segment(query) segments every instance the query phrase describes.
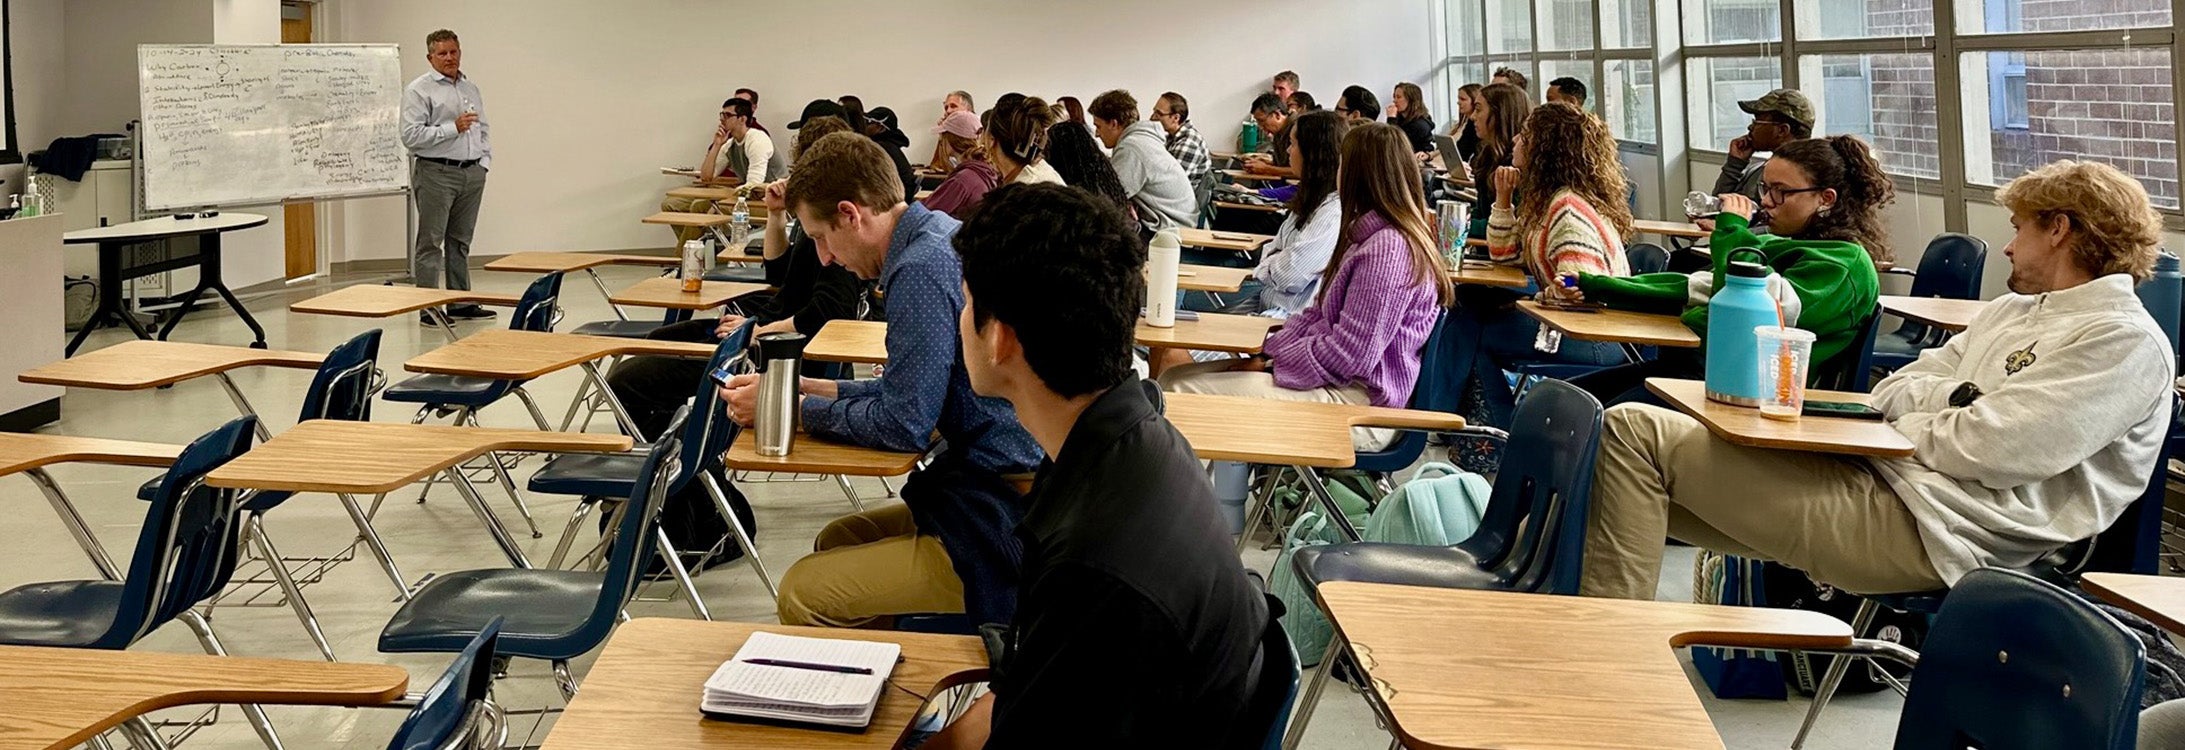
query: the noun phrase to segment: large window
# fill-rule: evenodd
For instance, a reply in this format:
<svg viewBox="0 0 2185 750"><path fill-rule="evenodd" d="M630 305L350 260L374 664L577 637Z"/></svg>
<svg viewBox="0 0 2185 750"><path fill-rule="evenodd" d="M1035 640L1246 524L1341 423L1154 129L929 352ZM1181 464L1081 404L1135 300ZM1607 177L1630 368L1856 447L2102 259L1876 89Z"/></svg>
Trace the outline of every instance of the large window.
<svg viewBox="0 0 2185 750"><path fill-rule="evenodd" d="M1958 4L1958 25L1960 33L2030 33L2139 28L2168 27L2172 22L2172 0L1955 0ZM1998 29L1998 18L2011 20Z"/></svg>
<svg viewBox="0 0 2185 750"><path fill-rule="evenodd" d="M1605 82L1595 93L1601 110L1617 137L1626 141L1645 143L1656 143L1656 93L1653 62L1646 60L1610 60L1605 63Z"/></svg>
<svg viewBox="0 0 2185 750"><path fill-rule="evenodd" d="M1870 144L1886 169L1897 174L1931 179L1940 176L1939 131L1936 115L1935 78L1932 56L1925 54L1848 54L1804 56L1799 59L1801 77L1809 94L1818 80L1820 95L1813 98L1819 114L1821 134L1854 134Z"/></svg>
<svg viewBox="0 0 2185 750"><path fill-rule="evenodd" d="M1781 14L1778 0L1684 0L1683 4L1687 43L1695 45L1772 42L1781 41Z"/></svg>
<svg viewBox="0 0 2185 750"><path fill-rule="evenodd" d="M1994 119L1995 107L1966 102L1964 127L1967 182L1996 186L2045 163L2065 158L2106 162L2141 180L2157 207L2179 208L2176 113L2170 50L2166 47L2095 50L2053 50L2014 52L1972 52L1960 56L1965 81L1987 81L1999 67L2014 70L2018 82L2007 94L2014 97L2002 122ZM1982 91L1968 86L1968 97Z"/></svg>
<svg viewBox="0 0 2185 750"><path fill-rule="evenodd" d="M1781 59L1772 57L1726 57L1722 58L1699 58L1689 61L1687 91L1690 97L1690 135L1694 146L1722 151L1730 141L1745 134L1751 117L1740 108L1739 102L1757 99L1782 85Z"/></svg>
<svg viewBox="0 0 2185 750"><path fill-rule="evenodd" d="M1492 71L1508 67L1530 80L1529 93L1536 103L1544 99L1550 82L1566 76L1582 82L1588 90L1587 108L1607 119L1621 140L1649 144L1657 141L1657 93L1651 47L1656 13L1666 12L1651 0L1443 0L1446 57L1441 64L1441 111L1453 116L1457 89L1469 83L1487 84Z"/></svg>
<svg viewBox="0 0 2185 750"><path fill-rule="evenodd" d="M1594 25L1592 15L1592 0L1538 0L1536 5L1539 29L1542 35L1542 42L1538 47L1543 51L1590 51L1594 46Z"/></svg>

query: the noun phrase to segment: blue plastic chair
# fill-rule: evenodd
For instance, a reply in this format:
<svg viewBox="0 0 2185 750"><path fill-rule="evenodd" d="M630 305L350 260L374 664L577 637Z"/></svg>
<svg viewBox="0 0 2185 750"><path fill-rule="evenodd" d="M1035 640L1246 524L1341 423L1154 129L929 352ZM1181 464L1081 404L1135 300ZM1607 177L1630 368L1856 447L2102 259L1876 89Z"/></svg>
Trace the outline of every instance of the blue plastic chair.
<svg viewBox="0 0 2185 750"><path fill-rule="evenodd" d="M2019 572L1983 568L1963 577L1937 615L1914 670L1895 739L1895 750L1958 750L1969 747L1999 750L2070 748L2089 750L2132 750L2137 740L2138 715L2145 678L2145 651L2139 640L2114 619L2068 591Z"/></svg>
<svg viewBox="0 0 2185 750"><path fill-rule="evenodd" d="M1453 387L1445 373L1448 357L1440 356L1448 342L1448 309L1440 309L1437 314L1427 339L1422 345L1420 369L1410 402L1410 408L1454 413L1462 396L1460 389ZM1395 440L1379 451L1358 452L1353 466L1355 470L1379 474L1396 472L1415 464L1427 446L1427 433L1408 429L1399 433Z"/></svg>
<svg viewBox="0 0 2185 750"><path fill-rule="evenodd" d="M1604 409L1593 396L1567 382L1550 380L1534 388L1518 406L1486 512L1477 531L1468 539L1448 547L1366 542L1354 542L1302 547L1292 555L1296 573L1309 589L1327 581L1350 581L1448 588L1575 594L1578 590L1593 477ZM1289 732L1301 734L1332 668L1320 668L1298 709L1299 717ZM1327 665L1342 653L1344 640L1335 637L1321 663Z"/></svg>
<svg viewBox="0 0 2185 750"><path fill-rule="evenodd" d="M203 486L203 476L249 450L257 420L246 415L230 421L194 440L181 451L150 502L124 580L76 580L28 584L0 593L0 644L123 651L168 622L179 620L194 632L203 648L212 655L227 654L208 621L192 608L221 592L235 570L238 535L242 527L234 492ZM269 747L279 748L279 741L261 709L245 704L245 714Z"/></svg>
<svg viewBox="0 0 2185 750"><path fill-rule="evenodd" d="M387 750L439 750L450 747L503 746L506 730L500 710L489 700L497 641L502 625L501 618L493 618L454 658L445 672L430 688L398 729ZM458 738L476 738L486 733L486 742L463 742Z"/></svg>
<svg viewBox="0 0 2185 750"><path fill-rule="evenodd" d="M1274 612L1270 612L1269 625L1262 638L1262 660L1260 684L1247 709L1246 718L1250 727L1266 726L1266 735L1261 750L1280 750L1292 712L1292 705L1300 683L1301 669L1296 651ZM1270 597L1269 602L1278 604L1280 600Z"/></svg>
<svg viewBox="0 0 2185 750"><path fill-rule="evenodd" d="M615 529L604 572L510 568L471 570L446 574L427 583L388 620L377 642L381 653L456 653L498 618L505 618L498 646L501 655L550 661L565 698L575 696L576 686L566 662L601 645L610 634L627 602L634 596L646 560L655 553L659 513L671 475L677 471L679 439L673 432L652 445Z"/></svg>
<svg viewBox="0 0 2185 750"><path fill-rule="evenodd" d="M329 351L306 391L297 422L319 419L369 422L371 401L378 385L377 355L383 333L377 328L358 335ZM322 656L332 662L336 658L301 590L263 525L262 516L296 494L288 491L252 491L243 495L240 507L244 514L243 543L252 547L261 559L268 561L268 571ZM406 596L407 585L378 535L364 518L368 516L352 496L340 495L341 501L358 525L360 535L399 593ZM139 486L138 499L151 500L165 479L164 473Z"/></svg>
<svg viewBox="0 0 2185 750"><path fill-rule="evenodd" d="M1667 270L1669 259L1668 251L1655 243L1635 242L1626 246L1627 263L1631 274L1638 275L1663 272Z"/></svg>
<svg viewBox="0 0 2185 750"><path fill-rule="evenodd" d="M1979 238L1957 233L1942 233L1932 239L1921 259L1916 275L1894 267L1884 273L1914 276L1909 296L1960 299L1979 299L1988 246ZM1909 364L1924 350L1940 344L1947 338L1947 332L1907 320L1895 330L1879 337L1875 343L1874 365L1890 372Z"/></svg>
<svg viewBox="0 0 2185 750"><path fill-rule="evenodd" d="M390 402L421 404L411 423L422 423L433 414L452 414L457 425L479 426L475 413L511 394L516 395L529 412L539 430L552 430L536 403L523 386L525 381L497 380L459 375L425 374L408 378L387 388L381 395ZM563 273L555 272L542 275L527 287L509 320L509 330L547 332L552 330ZM487 452L484 460L535 538L543 536L527 506L520 496L498 452ZM429 480L424 491L429 493L432 484Z"/></svg>
<svg viewBox="0 0 2185 750"><path fill-rule="evenodd" d="M1809 381L1817 388L1858 393L1870 391L1876 355L1876 343L1882 318L1881 309L1877 304L1862 327L1859 336L1832 360L1816 369Z"/></svg>
<svg viewBox="0 0 2185 750"><path fill-rule="evenodd" d="M714 483L708 472L725 468L722 459L737 433L710 377L700 376L690 405L678 422L681 443L680 470L669 481L669 495L685 491L692 481L701 481L745 552L746 558L770 593L776 593L775 585L758 554L749 531L730 506L724 490ZM554 457L532 476L528 488L539 493L580 496L579 502L564 530L549 566L559 568L584 521L601 500L625 498L631 495L645 460L644 448L632 452L615 454L567 454ZM722 340L708 363L708 373L743 358L754 326L746 325ZM690 578L682 574L678 579L696 612L703 618L711 619ZM680 561L679 553L662 535L660 554ZM670 571L685 571L685 566L669 565Z"/></svg>

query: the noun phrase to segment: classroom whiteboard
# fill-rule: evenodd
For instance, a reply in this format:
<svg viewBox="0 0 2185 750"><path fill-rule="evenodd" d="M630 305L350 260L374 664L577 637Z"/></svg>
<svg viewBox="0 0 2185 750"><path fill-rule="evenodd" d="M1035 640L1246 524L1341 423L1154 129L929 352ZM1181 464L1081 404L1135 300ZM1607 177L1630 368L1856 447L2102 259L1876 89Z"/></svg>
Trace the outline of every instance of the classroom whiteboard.
<svg viewBox="0 0 2185 750"><path fill-rule="evenodd" d="M192 207L264 204L294 199L330 198L392 193L408 187L407 157L399 138L399 110L403 88L398 45L267 45L142 45L138 46L141 117L140 153L143 207L151 211Z"/></svg>

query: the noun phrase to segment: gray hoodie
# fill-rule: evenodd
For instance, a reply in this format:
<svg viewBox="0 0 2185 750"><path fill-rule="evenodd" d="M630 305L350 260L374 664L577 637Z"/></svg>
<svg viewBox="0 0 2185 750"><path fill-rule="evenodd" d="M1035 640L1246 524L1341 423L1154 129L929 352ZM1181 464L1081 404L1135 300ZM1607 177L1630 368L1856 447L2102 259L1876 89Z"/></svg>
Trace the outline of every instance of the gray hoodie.
<svg viewBox="0 0 2185 750"><path fill-rule="evenodd" d="M1197 199L1190 179L1179 162L1166 150L1166 133L1159 124L1151 121L1139 121L1128 126L1112 150L1111 161L1125 192L1136 208L1140 223L1152 231L1173 226L1180 227L1196 226Z"/></svg>
<svg viewBox="0 0 2185 750"><path fill-rule="evenodd" d="M2166 336L2146 311L2128 274L2112 274L2073 288L2036 295L2010 295L1991 302L1974 317L1967 330L1874 386L1873 403L1915 447L1911 459L1872 459L1872 464L1912 514L1935 572L1950 584L1978 566L2025 566L2049 551L2098 534L2114 522L2145 488L2171 417L2173 356ZM1951 394L1968 381L1982 392L1969 406L1951 407Z"/></svg>

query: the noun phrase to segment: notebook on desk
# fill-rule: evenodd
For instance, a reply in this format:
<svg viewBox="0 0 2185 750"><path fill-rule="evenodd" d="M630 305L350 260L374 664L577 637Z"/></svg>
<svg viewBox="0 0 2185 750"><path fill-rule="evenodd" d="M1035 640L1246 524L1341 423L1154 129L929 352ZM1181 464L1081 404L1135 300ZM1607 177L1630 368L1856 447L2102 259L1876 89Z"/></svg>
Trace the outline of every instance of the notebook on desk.
<svg viewBox="0 0 2185 750"><path fill-rule="evenodd" d="M758 632L752 634L743 646L706 681L700 710L709 718L734 721L782 722L859 730L869 725L888 679L900 655L901 646L895 643L813 638Z"/></svg>

